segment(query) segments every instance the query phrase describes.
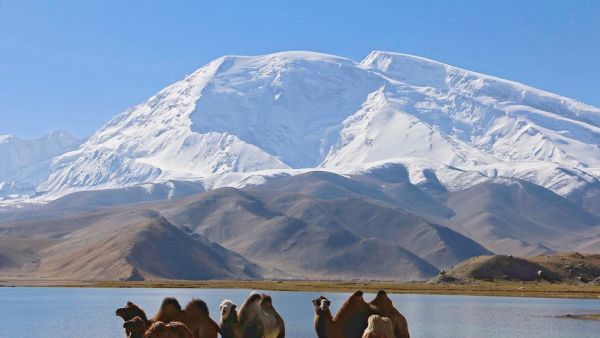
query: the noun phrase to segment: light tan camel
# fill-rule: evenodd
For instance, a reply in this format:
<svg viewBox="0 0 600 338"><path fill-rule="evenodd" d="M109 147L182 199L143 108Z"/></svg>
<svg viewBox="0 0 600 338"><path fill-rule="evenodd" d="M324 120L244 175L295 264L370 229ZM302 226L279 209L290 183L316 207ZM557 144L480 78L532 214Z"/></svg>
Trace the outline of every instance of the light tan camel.
<svg viewBox="0 0 600 338"><path fill-rule="evenodd" d="M220 306L221 316L221 333L223 338L285 338L285 325L283 320L273 306L271 297L267 295L252 293L246 300L240 309L239 314L236 310L235 304L228 300L223 301Z"/></svg>
<svg viewBox="0 0 600 338"><path fill-rule="evenodd" d="M368 320L368 325L363 334L361 338L395 338L393 325L391 320L386 317L382 317L378 315L371 315Z"/></svg>

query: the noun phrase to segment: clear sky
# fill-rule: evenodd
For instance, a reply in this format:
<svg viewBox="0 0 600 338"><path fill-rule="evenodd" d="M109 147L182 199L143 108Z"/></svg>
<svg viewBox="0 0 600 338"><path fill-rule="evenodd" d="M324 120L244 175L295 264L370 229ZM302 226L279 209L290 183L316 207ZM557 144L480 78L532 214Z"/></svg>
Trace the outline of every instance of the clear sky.
<svg viewBox="0 0 600 338"><path fill-rule="evenodd" d="M59 1L0 0L0 134L13 134L23 137L37 137L55 129L67 130L78 136L87 136L117 114L131 106L140 103L168 84L178 80L213 59L226 54L255 55L285 50L310 50L343 56L359 61L372 50L383 50L414 54L469 69L521 82L600 107L600 1L487 1L483 0L421 1L330 1L286 0L218 1L85 0Z"/></svg>

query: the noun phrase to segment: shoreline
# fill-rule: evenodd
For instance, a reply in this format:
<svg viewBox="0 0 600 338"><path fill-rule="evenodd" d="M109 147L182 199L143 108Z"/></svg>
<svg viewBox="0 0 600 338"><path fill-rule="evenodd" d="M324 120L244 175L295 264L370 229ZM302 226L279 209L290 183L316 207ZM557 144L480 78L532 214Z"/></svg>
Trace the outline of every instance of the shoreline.
<svg viewBox="0 0 600 338"><path fill-rule="evenodd" d="M137 281L91 281L0 279L0 287L56 287L79 288L159 288L248 289L278 291L313 292L350 292L361 290L367 293L373 293L383 289L392 294L458 295L475 296L535 297L542 298L567 298L600 299L600 285L535 282L515 282L511 281L493 282L475 282L468 284L430 284L423 282L395 282L373 281L317 281L295 280L217 280L195 281L169 280Z"/></svg>

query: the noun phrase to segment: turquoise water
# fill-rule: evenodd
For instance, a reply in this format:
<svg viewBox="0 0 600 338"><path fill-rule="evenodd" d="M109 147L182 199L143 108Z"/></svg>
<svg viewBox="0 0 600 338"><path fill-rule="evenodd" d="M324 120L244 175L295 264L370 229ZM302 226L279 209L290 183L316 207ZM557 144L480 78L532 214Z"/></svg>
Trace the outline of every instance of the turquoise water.
<svg viewBox="0 0 600 338"><path fill-rule="evenodd" d="M0 288L0 338L113 338L124 337L121 319L114 315L114 310L130 300L143 307L152 316L164 296L176 296L182 304L194 297L204 299L209 306L214 319L218 321L218 305L224 299L230 299L240 305L251 290L203 289L130 289L24 288ZM600 321L592 321L554 318L558 315L588 313L600 313L600 300L554 299L421 295L390 295L395 304L408 319L411 337L526 337L600 337ZM312 299L322 294L332 300L332 308L336 310L349 294L304 292L267 292L272 295L274 304L286 322L287 338L315 337L312 326L313 314ZM374 295L366 294L365 299L370 300Z"/></svg>

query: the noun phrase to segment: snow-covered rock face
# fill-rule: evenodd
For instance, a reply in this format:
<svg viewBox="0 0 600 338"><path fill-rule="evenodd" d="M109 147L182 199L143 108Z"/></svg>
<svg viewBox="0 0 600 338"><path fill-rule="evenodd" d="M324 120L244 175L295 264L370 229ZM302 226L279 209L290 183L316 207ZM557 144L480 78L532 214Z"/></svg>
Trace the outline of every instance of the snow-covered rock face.
<svg viewBox="0 0 600 338"><path fill-rule="evenodd" d="M77 139L65 132L60 131L56 131L38 139L30 140L24 140L11 135L0 135L0 198L6 197L10 195L14 195L29 194L35 192L35 187L46 179L50 171L51 161L53 157L61 154L76 148L82 143L82 140Z"/></svg>
<svg viewBox="0 0 600 338"><path fill-rule="evenodd" d="M462 187L464 182L477 182L478 178L511 176L524 178L562 192L574 189L580 183L597 177L600 166L600 110L575 101L516 83L482 75L414 56L375 51L360 63L334 56L307 52L284 52L256 57L226 56L213 61L179 82L172 84L145 102L122 113L101 129L78 149L55 158L51 176L37 188L55 194L83 189L113 187L170 179L208 179L212 182L224 181L214 177L228 173L246 173L269 170L284 172L313 167L340 172L358 171L383 163L401 163L412 170L414 178L435 173L439 181L450 187Z"/></svg>
<svg viewBox="0 0 600 338"><path fill-rule="evenodd" d="M336 57L313 53L290 52L257 57L224 57L219 69L205 87L191 116L193 131L200 133L217 132L234 134L246 142L254 145L279 158L287 165L294 168L314 167L321 163L338 137L340 124L351 113L359 109L369 94L383 85L382 78L364 69L350 60Z"/></svg>
<svg viewBox="0 0 600 338"><path fill-rule="evenodd" d="M401 54L384 52L373 52L361 63L366 67L375 68L392 79L414 86L421 87L425 97L402 107L406 112L449 138L475 147L504 161L549 161L571 166L584 168L600 166L600 110L572 100L516 83L464 70L425 59Z"/></svg>

